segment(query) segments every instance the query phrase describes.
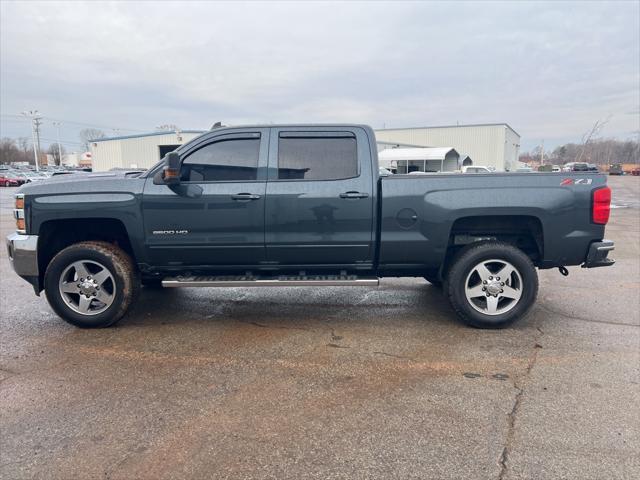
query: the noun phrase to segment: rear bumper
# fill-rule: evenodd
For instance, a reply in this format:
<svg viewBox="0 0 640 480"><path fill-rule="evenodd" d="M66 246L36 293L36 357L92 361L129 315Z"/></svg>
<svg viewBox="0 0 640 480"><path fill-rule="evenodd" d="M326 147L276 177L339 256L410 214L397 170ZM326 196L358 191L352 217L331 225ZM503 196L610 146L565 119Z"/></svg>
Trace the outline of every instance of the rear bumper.
<svg viewBox="0 0 640 480"><path fill-rule="evenodd" d="M590 245L587 256L584 263L582 264L582 268L593 268L597 267L610 266L616 262L608 257L609 252L613 251L615 247L613 241L609 240L603 240L598 242L594 242Z"/></svg>
<svg viewBox="0 0 640 480"><path fill-rule="evenodd" d="M14 270L17 274L31 284L38 295L40 291L39 280L38 254L37 250L38 240L38 235L25 235L14 233L6 238L8 256Z"/></svg>

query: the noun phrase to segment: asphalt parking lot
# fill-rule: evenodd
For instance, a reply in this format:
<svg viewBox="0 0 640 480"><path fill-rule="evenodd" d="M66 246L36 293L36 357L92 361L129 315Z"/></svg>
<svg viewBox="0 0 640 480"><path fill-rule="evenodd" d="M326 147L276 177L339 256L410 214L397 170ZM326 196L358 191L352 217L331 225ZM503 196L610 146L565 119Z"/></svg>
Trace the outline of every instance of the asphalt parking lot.
<svg viewBox="0 0 640 480"><path fill-rule="evenodd" d="M568 278L556 270L542 271L539 300L531 314L508 330L479 331L459 324L439 290L420 279L384 280L379 288L187 289L145 290L131 313L114 328L88 331L69 326L54 315L43 297L35 297L30 286L13 274L3 247L0 262L0 478L11 479L319 478L613 479L640 478L640 177L609 177L615 206L606 236L616 241L615 267L588 270L572 267ZM3 239L12 230L11 203L12 188L2 188L0 220Z"/></svg>

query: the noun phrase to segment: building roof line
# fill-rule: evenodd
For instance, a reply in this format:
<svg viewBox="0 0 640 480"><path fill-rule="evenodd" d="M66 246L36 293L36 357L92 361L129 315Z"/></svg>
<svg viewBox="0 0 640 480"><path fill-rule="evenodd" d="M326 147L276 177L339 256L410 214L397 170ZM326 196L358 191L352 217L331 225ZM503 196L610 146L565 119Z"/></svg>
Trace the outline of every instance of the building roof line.
<svg viewBox="0 0 640 480"><path fill-rule="evenodd" d="M136 134L120 136L99 138L99 139L90 140L89 143L94 143L107 141L128 139L150 137L148 136L153 136L177 134L178 132L174 131L160 131L158 132L153 132ZM207 130L179 130L179 134L180 133L199 134L205 133Z"/></svg>
<svg viewBox="0 0 640 480"><path fill-rule="evenodd" d="M411 144L399 142L385 141L380 140L376 139L376 143L382 145L388 145L397 146L400 148L428 148L428 146L415 144Z"/></svg>
<svg viewBox="0 0 640 480"><path fill-rule="evenodd" d="M383 128L381 129L377 128L373 130L377 132L380 131L388 131L411 130L427 129L446 128L475 127L505 126L513 131L516 135L520 136L521 135L507 123L503 122L504 123L489 123L467 124L451 125L427 126L413 127Z"/></svg>

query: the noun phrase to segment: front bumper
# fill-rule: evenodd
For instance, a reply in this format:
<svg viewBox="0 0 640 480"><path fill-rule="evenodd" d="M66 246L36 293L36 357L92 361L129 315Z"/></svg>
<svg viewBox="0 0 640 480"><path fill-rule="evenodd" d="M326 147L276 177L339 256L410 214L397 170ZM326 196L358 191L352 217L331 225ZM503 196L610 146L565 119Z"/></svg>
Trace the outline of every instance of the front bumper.
<svg viewBox="0 0 640 480"><path fill-rule="evenodd" d="M616 262L608 257L609 252L615 250L614 242L610 240L603 240L598 242L594 242L590 245L587 256L584 263L582 264L582 268L593 268L613 265Z"/></svg>
<svg viewBox="0 0 640 480"><path fill-rule="evenodd" d="M6 237L8 256L14 270L18 275L33 285L37 295L40 292L38 258L37 251L38 239L38 235L25 235L14 233Z"/></svg>

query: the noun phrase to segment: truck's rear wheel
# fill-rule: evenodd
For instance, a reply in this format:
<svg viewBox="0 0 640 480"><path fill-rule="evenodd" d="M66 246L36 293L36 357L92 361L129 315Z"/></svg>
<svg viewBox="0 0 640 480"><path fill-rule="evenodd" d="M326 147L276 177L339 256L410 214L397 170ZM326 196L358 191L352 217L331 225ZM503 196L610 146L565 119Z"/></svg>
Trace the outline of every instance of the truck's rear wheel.
<svg viewBox="0 0 640 480"><path fill-rule="evenodd" d="M72 245L59 252L48 265L45 275L45 290L48 301L54 311L67 322L79 327L86 328L106 327L115 323L124 315L139 291L139 279L133 262L129 255L119 248L107 242L97 241L88 241Z"/></svg>
<svg viewBox="0 0 640 480"><path fill-rule="evenodd" d="M516 247L502 242L487 242L476 245L471 245L460 251L452 263L447 276L445 290L454 309L458 315L465 323L478 328L501 328L526 315L536 299L538 287L538 279L536 269L527 255Z"/></svg>

